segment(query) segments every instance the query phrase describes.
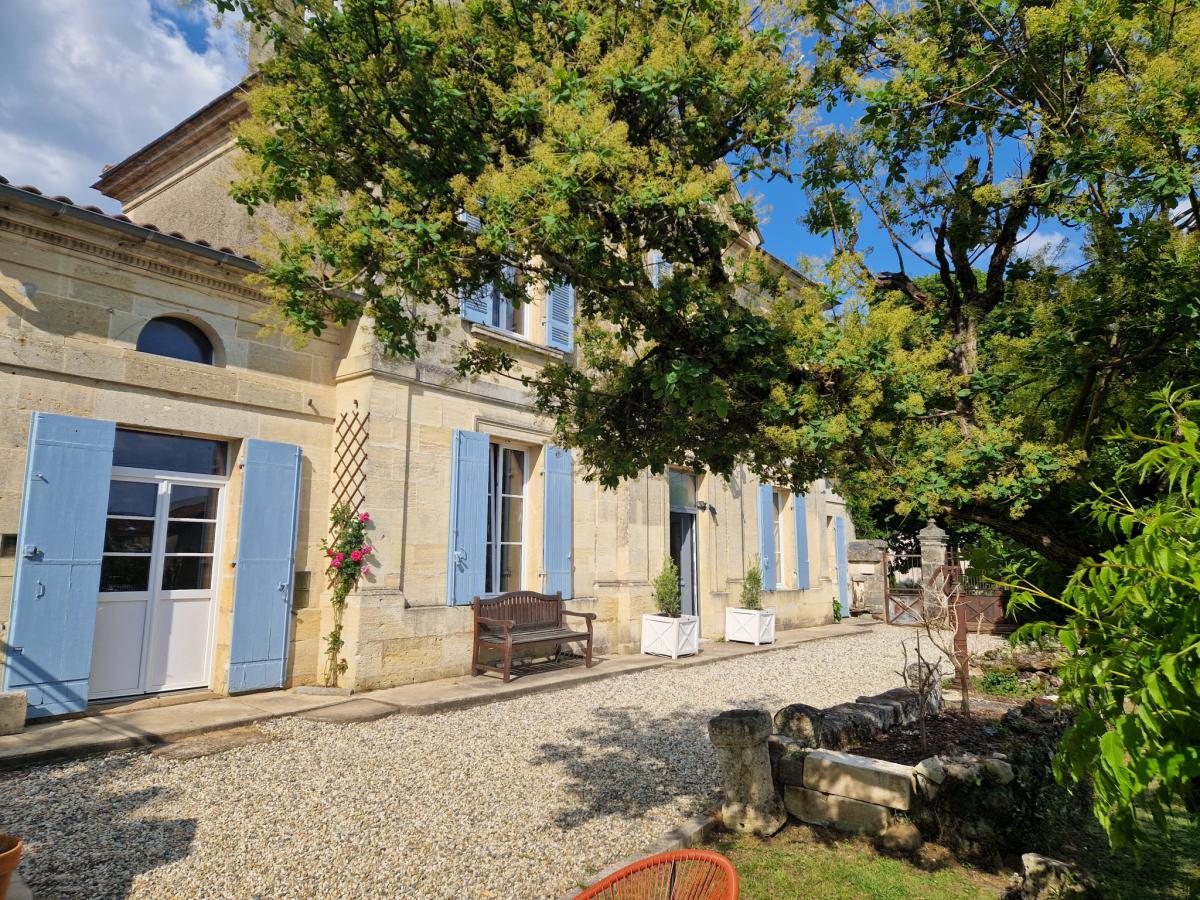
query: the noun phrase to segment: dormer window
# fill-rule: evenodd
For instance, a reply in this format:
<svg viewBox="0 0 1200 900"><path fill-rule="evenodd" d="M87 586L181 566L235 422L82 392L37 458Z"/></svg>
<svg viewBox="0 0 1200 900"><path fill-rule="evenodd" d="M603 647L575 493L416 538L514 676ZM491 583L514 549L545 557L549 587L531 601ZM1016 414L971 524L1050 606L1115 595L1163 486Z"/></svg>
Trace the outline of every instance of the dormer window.
<svg viewBox="0 0 1200 900"><path fill-rule="evenodd" d="M198 326L186 320L173 317L161 317L149 321L139 334L136 345L137 351L206 365L214 365L214 348L211 340Z"/></svg>

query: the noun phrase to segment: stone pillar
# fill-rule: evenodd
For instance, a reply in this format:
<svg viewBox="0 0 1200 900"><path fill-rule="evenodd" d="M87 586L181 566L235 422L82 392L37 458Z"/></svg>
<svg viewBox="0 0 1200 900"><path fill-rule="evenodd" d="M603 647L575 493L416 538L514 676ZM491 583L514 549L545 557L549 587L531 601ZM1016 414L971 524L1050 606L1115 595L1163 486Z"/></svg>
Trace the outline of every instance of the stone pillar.
<svg viewBox="0 0 1200 900"><path fill-rule="evenodd" d="M922 587L927 589L936 582L940 568L947 564L947 548L948 538L947 533L930 518L925 528L918 532L921 556ZM922 609L924 609L928 594L922 590Z"/></svg>
<svg viewBox="0 0 1200 900"><path fill-rule="evenodd" d="M722 821L727 828L767 836L775 833L787 822L787 816L773 778L767 742L772 730L772 717L764 710L737 709L724 712L709 720L709 736L718 754L723 782Z"/></svg>
<svg viewBox="0 0 1200 900"><path fill-rule="evenodd" d="M848 543L847 551L852 580L860 589L858 599L863 610L882 618L885 614L886 558L887 541L882 540L856 540Z"/></svg>

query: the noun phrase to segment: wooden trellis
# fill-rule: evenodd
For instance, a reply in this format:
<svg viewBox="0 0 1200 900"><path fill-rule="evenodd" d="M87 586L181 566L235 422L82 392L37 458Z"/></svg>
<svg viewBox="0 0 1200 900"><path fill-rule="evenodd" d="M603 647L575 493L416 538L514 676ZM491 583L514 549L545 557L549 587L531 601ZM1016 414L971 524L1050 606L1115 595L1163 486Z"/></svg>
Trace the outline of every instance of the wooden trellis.
<svg viewBox="0 0 1200 900"><path fill-rule="evenodd" d="M354 510L359 510L365 502L365 484L368 455L366 447L368 442L370 413L360 413L358 403L354 400L354 409L341 414L336 424L332 498L334 505L348 505Z"/></svg>

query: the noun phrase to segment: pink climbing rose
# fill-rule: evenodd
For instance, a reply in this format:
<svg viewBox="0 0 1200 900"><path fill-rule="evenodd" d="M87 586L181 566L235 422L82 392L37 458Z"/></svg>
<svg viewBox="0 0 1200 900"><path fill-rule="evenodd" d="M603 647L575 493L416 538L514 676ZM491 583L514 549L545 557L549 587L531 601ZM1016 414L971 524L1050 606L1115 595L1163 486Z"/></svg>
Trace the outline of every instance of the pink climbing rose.
<svg viewBox="0 0 1200 900"><path fill-rule="evenodd" d="M342 560L336 557L331 563L332 568L341 568L342 564Z"/></svg>
<svg viewBox="0 0 1200 900"><path fill-rule="evenodd" d="M372 552L372 548L369 546L364 546L362 549L362 553L364 556L369 554Z"/></svg>
<svg viewBox="0 0 1200 900"><path fill-rule="evenodd" d="M364 512L359 515L359 520L364 523L370 520L370 516L368 512Z"/></svg>
<svg viewBox="0 0 1200 900"><path fill-rule="evenodd" d="M355 550L351 552L350 557L353 561L357 562L361 561L363 554L361 550Z"/></svg>
<svg viewBox="0 0 1200 900"><path fill-rule="evenodd" d="M360 571L364 574L370 573L369 572L369 566L365 564L363 566L362 564Z"/></svg>

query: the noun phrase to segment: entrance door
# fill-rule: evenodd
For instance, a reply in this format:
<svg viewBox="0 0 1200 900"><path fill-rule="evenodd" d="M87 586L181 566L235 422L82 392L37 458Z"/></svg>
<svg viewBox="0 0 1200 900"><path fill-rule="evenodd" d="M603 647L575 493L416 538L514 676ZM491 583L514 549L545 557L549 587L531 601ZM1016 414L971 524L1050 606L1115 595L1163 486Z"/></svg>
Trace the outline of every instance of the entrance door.
<svg viewBox="0 0 1200 900"><path fill-rule="evenodd" d="M695 557L696 513L672 511L670 515L670 550L671 556L680 573L681 597L681 614L686 615L697 615Z"/></svg>
<svg viewBox="0 0 1200 900"><path fill-rule="evenodd" d="M670 514L670 554L680 573L681 593L681 614L686 615L699 615L697 577L697 492L696 477L693 473L676 470L667 470Z"/></svg>
<svg viewBox="0 0 1200 900"><path fill-rule="evenodd" d="M127 474L115 471L110 485L89 696L101 698L201 687L209 685L215 582L215 551L220 502L220 482L156 473Z"/></svg>

